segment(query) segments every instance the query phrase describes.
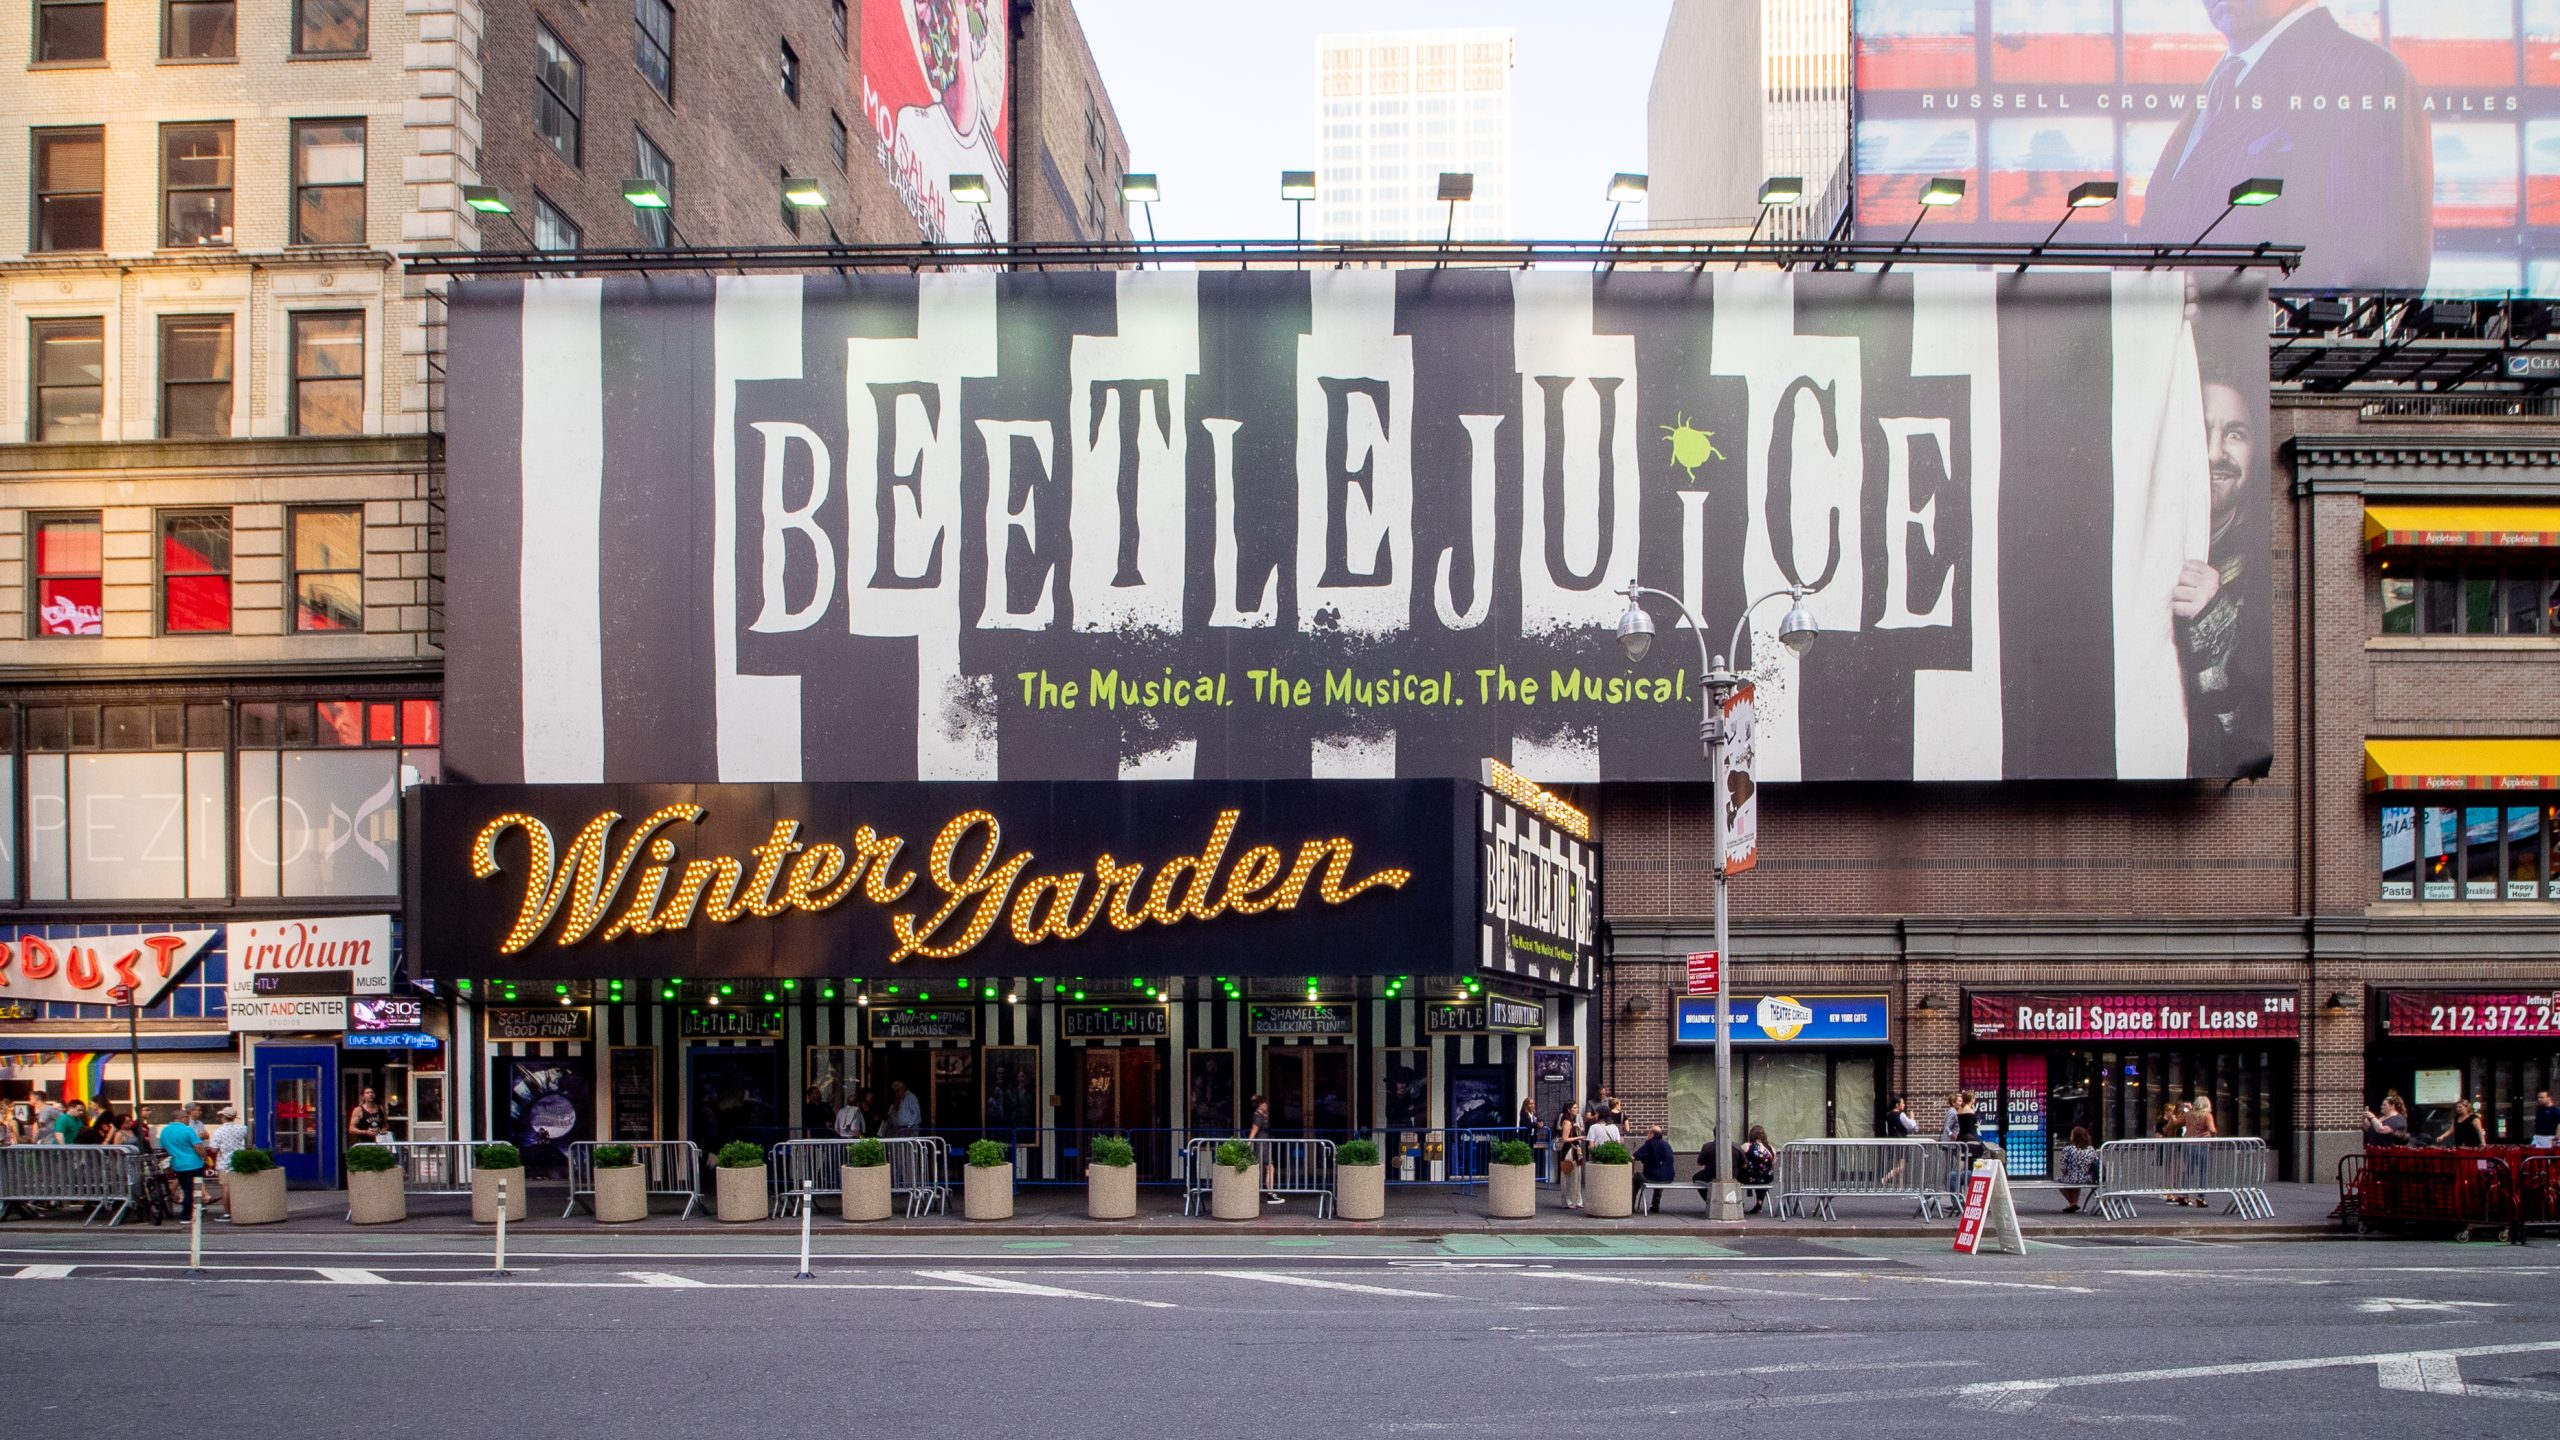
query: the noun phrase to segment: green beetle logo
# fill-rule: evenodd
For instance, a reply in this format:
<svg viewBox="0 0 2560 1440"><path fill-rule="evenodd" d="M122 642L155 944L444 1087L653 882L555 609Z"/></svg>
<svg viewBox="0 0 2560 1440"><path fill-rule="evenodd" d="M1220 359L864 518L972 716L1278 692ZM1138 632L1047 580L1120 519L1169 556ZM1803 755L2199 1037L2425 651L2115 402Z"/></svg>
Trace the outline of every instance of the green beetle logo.
<svg viewBox="0 0 2560 1440"><path fill-rule="evenodd" d="M1672 461L1686 472L1689 480L1694 483L1698 479L1697 468L1710 461L1725 458L1713 443L1714 432L1694 428L1684 413L1675 414L1675 424L1661 427L1670 446Z"/></svg>

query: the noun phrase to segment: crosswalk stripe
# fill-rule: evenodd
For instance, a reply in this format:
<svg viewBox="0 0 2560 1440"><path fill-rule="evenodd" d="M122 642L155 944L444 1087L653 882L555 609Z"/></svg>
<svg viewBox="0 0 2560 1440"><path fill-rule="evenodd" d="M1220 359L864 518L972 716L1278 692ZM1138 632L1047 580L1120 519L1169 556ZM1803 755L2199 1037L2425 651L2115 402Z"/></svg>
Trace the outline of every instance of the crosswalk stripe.
<svg viewBox="0 0 2560 1440"><path fill-rule="evenodd" d="M1410 1289L1321 1279L1305 1276L1259 1271L1209 1270L1201 1273L1228 1278L1309 1288L1392 1297L1452 1300L1464 1298L1439 1292L1429 1292Z"/></svg>
<svg viewBox="0 0 2560 1440"><path fill-rule="evenodd" d="M1042 1285L961 1271L919 1271L913 1272L924 1278L966 1287L1021 1295L1076 1299L1136 1305L1145 1308L1180 1308L1173 1302L1112 1296L1092 1292Z"/></svg>
<svg viewBox="0 0 2560 1440"><path fill-rule="evenodd" d="M391 1283L382 1276L370 1270L357 1268L342 1268L316 1267L316 1273L330 1282L344 1284L383 1285Z"/></svg>
<svg viewBox="0 0 2560 1440"><path fill-rule="evenodd" d="M13 1278L23 1280L47 1280L68 1278L73 1273L74 1267L70 1265L54 1264L31 1264L18 1269Z"/></svg>
<svg viewBox="0 0 2560 1440"><path fill-rule="evenodd" d="M669 1273L642 1271L625 1271L625 1276L645 1286L667 1288L709 1288L704 1282Z"/></svg>

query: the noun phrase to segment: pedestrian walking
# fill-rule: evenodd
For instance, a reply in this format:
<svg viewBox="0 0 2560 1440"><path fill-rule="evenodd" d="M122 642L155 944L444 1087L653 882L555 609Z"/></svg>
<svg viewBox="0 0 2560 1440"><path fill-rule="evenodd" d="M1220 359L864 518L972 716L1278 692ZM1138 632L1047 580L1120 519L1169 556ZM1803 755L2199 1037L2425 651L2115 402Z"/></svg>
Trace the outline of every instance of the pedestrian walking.
<svg viewBox="0 0 2560 1440"><path fill-rule="evenodd" d="M96 1143L91 1126L87 1102L75 1099L67 1101L55 1115L49 1125L53 1144L65 1144Z"/></svg>
<svg viewBox="0 0 2560 1440"><path fill-rule="evenodd" d="M2453 1107L2451 1119L2445 1129L2436 1136L2436 1144L2458 1148L2482 1148L2487 1144L2484 1128L2468 1100L2457 1100Z"/></svg>
<svg viewBox="0 0 2560 1440"><path fill-rule="evenodd" d="M1770 1187L1774 1181L1775 1151L1764 1126L1755 1124L1748 1129L1744 1143L1736 1149L1735 1176L1739 1185L1755 1192L1755 1199L1746 1214L1760 1214L1766 1204Z"/></svg>
<svg viewBox="0 0 2560 1440"><path fill-rule="evenodd" d="M2090 1131L2083 1125L2071 1130L2067 1143L2057 1155L2056 1175L2061 1195L2065 1202L2065 1213L2081 1213L2083 1193L2095 1187L2098 1181L2100 1153L2093 1145Z"/></svg>
<svg viewBox="0 0 2560 1440"><path fill-rule="evenodd" d="M389 1138L385 1114L375 1089L369 1086L361 1089L357 1100L350 1108L345 1127L348 1136L344 1143L350 1146L378 1144Z"/></svg>
<svg viewBox="0 0 2560 1440"><path fill-rule="evenodd" d="M1573 1107L1568 1104L1558 1119L1555 1137L1555 1151L1563 1209L1580 1209L1584 1208L1585 1178L1583 1173L1585 1162L1584 1129Z"/></svg>
<svg viewBox="0 0 2560 1440"><path fill-rule="evenodd" d="M2380 1112L2368 1110L2365 1119L2366 1140L2369 1146L2385 1148L2407 1146L2411 1139L2411 1131L2404 1104L2396 1094L2386 1094Z"/></svg>
<svg viewBox="0 0 2560 1440"><path fill-rule="evenodd" d="M1676 1154L1668 1143L1662 1125L1649 1127L1647 1138L1636 1150L1633 1157L1641 1168L1641 1178L1648 1183L1635 1208L1637 1213L1659 1213L1662 1192L1653 1186L1668 1184L1676 1179Z"/></svg>
<svg viewBox="0 0 2560 1440"><path fill-rule="evenodd" d="M207 1162L202 1150L207 1141L198 1127L202 1108L191 1103L180 1108L177 1118L160 1127L157 1142L170 1167L171 1191L176 1204L176 1214L182 1218L188 1216L196 1202L197 1184L204 1176Z"/></svg>
<svg viewBox="0 0 2560 1440"><path fill-rule="evenodd" d="M215 1126L209 1134L208 1142L214 1154L216 1172L225 1175L231 1174L233 1157L249 1144L249 1132L235 1108L226 1106L217 1111Z"/></svg>
<svg viewBox="0 0 2560 1440"><path fill-rule="evenodd" d="M1244 1138L1250 1142L1271 1139L1271 1115L1267 1096L1258 1094L1251 1097L1248 1122ZM1285 1204L1285 1198L1274 1189L1275 1177L1275 1166L1266 1160L1262 1168L1262 1180L1265 1204Z"/></svg>
<svg viewBox="0 0 2560 1440"><path fill-rule="evenodd" d="M890 1087L887 1122L883 1134L888 1137L897 1138L919 1135L921 1129L921 1108L917 1097L910 1091L903 1080L892 1080Z"/></svg>
<svg viewBox="0 0 2560 1440"><path fill-rule="evenodd" d="M1892 1097L1883 1127L1885 1139L1897 1141L1909 1139L1919 1133L1920 1125L1909 1109L1907 1097L1897 1093ZM1901 1181L1908 1171L1907 1157L1898 1155L1880 1178L1881 1185L1889 1187Z"/></svg>
<svg viewBox="0 0 2560 1440"><path fill-rule="evenodd" d="M860 1091L848 1096L843 1106L835 1111L832 1120L832 1129L837 1138L847 1140L863 1138L868 1132L868 1118L866 1111L870 1096L868 1091Z"/></svg>
<svg viewBox="0 0 2560 1440"><path fill-rule="evenodd" d="M2533 1122L2531 1143L2533 1148L2549 1150L2560 1144L2560 1106L2555 1106L2552 1093L2548 1088L2537 1092L2535 1100L2536 1108Z"/></svg>
<svg viewBox="0 0 2560 1440"><path fill-rule="evenodd" d="M2196 1187L2195 1192L2180 1198L2179 1203L2201 1208L2207 1204L2202 1191L2208 1176L2211 1147L2199 1144L2188 1147L2183 1157L2182 1170L2186 1183ZM2192 1141L2210 1140L2219 1136L2212 1099L2200 1094L2185 1109L2181 1131L2183 1138Z"/></svg>
<svg viewBox="0 0 2560 1440"><path fill-rule="evenodd" d="M1516 1128L1522 1141L1531 1145L1534 1153L1533 1162L1541 1173L1545 1168L1544 1161L1547 1148L1547 1138L1540 1124L1534 1095L1523 1099L1519 1108Z"/></svg>

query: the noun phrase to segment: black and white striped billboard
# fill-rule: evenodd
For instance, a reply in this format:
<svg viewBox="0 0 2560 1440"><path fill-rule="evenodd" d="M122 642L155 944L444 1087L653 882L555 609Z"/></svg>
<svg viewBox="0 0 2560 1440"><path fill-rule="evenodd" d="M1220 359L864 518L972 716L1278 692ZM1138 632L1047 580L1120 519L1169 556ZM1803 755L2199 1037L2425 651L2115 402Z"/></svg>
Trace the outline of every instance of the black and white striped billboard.
<svg viewBox="0 0 2560 1440"><path fill-rule="evenodd" d="M1664 608L1654 654L1631 665L1611 638L1631 579L1684 597L1722 643L1746 597L1808 582L1825 637L1799 664L1773 644L1779 604L1752 620L1761 780L2215 777L2262 772L2271 757L2266 368L2262 290L2254 281L2145 273L2066 275L1151 270L1044 275L685 277L463 283L451 304L447 768L486 783L1471 776L1487 754L1545 781L1698 779L1695 638Z"/></svg>

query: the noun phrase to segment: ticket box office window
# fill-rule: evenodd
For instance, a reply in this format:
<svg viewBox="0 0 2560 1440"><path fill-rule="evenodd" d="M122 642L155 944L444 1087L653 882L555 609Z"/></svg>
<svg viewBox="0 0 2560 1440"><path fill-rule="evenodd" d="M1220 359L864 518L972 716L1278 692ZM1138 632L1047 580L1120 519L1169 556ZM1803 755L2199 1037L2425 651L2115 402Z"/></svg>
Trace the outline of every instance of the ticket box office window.
<svg viewBox="0 0 2560 1440"><path fill-rule="evenodd" d="M2453 1102L2468 1099L2479 1113L2488 1140L2494 1144L2530 1144L2536 1092L2560 1084L2560 977L2553 984L2528 988L2508 984L2446 989L2384 989L2373 992L2370 1009L2373 1018L2366 1062L2366 1105L2378 1106L2384 1095L2395 1092L2409 1103L2413 1132L2432 1137L2450 1124Z"/></svg>
<svg viewBox="0 0 2560 1440"><path fill-rule="evenodd" d="M2210 1100L2220 1135L2263 1137L2288 1169L2300 1031L2298 995L2281 989L2192 991L1970 992L1959 1084L1976 1094L1983 1138L2003 1145L2013 1175L2041 1176L2075 1127L2086 1127L2096 1142L2153 1136L2169 1105ZM1913 1110L1925 1133L1944 1116L1943 1096L1914 1097Z"/></svg>
<svg viewBox="0 0 2560 1440"><path fill-rule="evenodd" d="M1882 993L1841 994L1800 991L1733 994L1727 999L1734 1049L1734 1085L1742 1134L1755 1124L1766 1127L1773 1145L1806 1138L1859 1138L1877 1135L1890 1097L1890 997ZM1714 1139L1715 1068L1714 1063L1715 1014L1713 997L1686 997L1676 1002L1669 1084L1669 1140L1686 1157Z"/></svg>

